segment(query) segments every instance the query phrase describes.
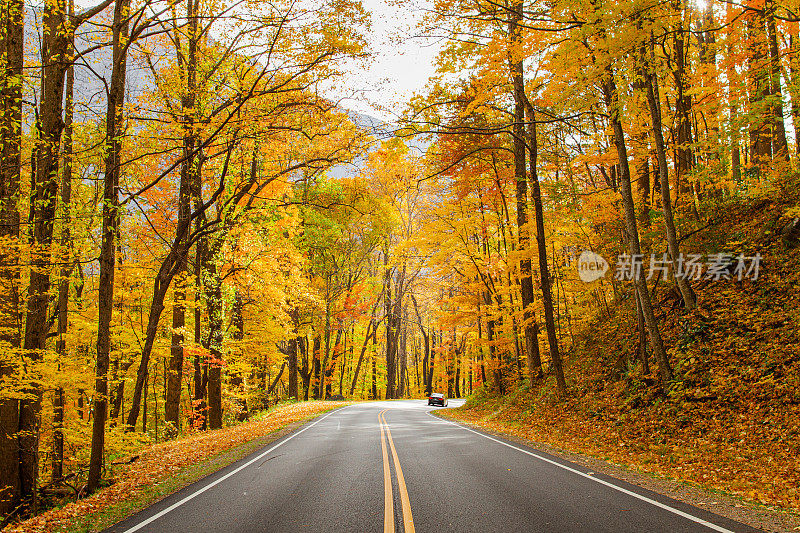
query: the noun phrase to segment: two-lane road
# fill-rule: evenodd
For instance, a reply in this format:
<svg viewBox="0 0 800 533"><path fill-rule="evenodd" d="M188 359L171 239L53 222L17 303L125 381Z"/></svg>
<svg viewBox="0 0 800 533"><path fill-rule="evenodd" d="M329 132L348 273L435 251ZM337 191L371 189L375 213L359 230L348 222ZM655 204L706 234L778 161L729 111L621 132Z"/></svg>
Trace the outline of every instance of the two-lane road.
<svg viewBox="0 0 800 533"><path fill-rule="evenodd" d="M231 533L312 531L349 532L624 532L748 532L757 530L587 469L539 451L512 444L432 416L424 401L365 402L342 408L321 417L262 450L191 485L109 529L115 532L149 531L171 533L203 531Z"/></svg>

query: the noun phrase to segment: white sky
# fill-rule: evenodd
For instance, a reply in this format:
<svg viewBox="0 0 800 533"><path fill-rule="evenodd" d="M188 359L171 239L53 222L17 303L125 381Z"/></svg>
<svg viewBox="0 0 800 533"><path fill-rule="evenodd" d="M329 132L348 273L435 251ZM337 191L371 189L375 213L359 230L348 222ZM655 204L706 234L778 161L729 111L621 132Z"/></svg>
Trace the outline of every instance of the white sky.
<svg viewBox="0 0 800 533"><path fill-rule="evenodd" d="M350 64L350 72L340 84L332 89L332 94L340 98L342 107L389 121L403 112L404 106L414 92L420 91L435 72L434 59L438 49L437 44L413 37L415 30L414 26L421 16L419 11L410 9L407 1L402 8L383 0L362 0L365 9L372 13L372 27L366 38L374 57L365 65L354 63Z"/></svg>
<svg viewBox="0 0 800 533"><path fill-rule="evenodd" d="M436 43L413 37L416 23L420 20L422 12L414 4L424 4L427 0L362 0L363 7L371 13L372 27L365 37L373 57L365 63L351 62L347 64L348 74L334 85L323 86L322 91L340 103L342 107L372 116L381 120L390 121L403 112L405 105L414 92L420 91L435 72L433 61L439 49ZM77 9L97 4L100 0L76 0Z"/></svg>

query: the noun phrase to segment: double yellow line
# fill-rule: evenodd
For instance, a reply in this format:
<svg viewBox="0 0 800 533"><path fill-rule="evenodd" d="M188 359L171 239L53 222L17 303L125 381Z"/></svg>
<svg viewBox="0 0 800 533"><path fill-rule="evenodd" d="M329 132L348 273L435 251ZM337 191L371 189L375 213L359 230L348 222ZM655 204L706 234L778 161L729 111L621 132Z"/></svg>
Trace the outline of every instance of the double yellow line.
<svg viewBox="0 0 800 533"><path fill-rule="evenodd" d="M409 498L401 467L388 424L383 414L389 409L385 409L378 414L381 436L385 491L384 533L395 533L394 518L394 504L392 484L387 448L387 441L392 453L401 501L403 515L404 533L415 533L415 531Z"/></svg>

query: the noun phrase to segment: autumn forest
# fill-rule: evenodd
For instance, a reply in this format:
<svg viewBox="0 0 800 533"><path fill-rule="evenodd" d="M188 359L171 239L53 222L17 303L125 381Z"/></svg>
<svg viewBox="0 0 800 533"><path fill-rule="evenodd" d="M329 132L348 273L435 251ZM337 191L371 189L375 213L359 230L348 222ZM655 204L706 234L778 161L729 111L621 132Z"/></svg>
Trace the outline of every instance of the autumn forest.
<svg viewBox="0 0 800 533"><path fill-rule="evenodd" d="M0 17L0 513L5 527L65 501L79 500L114 482L111 471L149 445L244 423L257 413L295 401L421 398L437 392L542 428L549 422L575 429L589 419L629 431L622 440L676 444L691 450L699 436L714 444L708 455L751 456L753 475L716 470L722 487L761 501L800 509L800 360L797 313L800 278L800 170L800 4L794 1L490 0L398 2L420 14L414 32L439 42L435 75L390 122L354 113L333 90L374 54L367 37L372 15L358 0L105 0L79 5L72 0L1 0ZM774 456L785 467L773 481L761 483L760 453ZM652 468L693 479L691 471L676 474L661 451Z"/></svg>

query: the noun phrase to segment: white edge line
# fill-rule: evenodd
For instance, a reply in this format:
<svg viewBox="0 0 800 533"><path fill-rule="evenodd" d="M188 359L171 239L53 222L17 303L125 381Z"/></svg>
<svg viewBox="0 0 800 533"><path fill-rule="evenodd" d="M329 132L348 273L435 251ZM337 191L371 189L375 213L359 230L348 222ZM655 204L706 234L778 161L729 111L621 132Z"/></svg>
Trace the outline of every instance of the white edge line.
<svg viewBox="0 0 800 533"><path fill-rule="evenodd" d="M609 482L587 474L519 447L512 445L495 438L452 421L437 417L433 415L428 410L428 415L440 421L454 425L470 432L528 455L583 477L589 479L613 489L636 498L685 518L719 532L724 533L736 533L732 531L652 499L621 487Z"/></svg>
<svg viewBox="0 0 800 533"><path fill-rule="evenodd" d="M149 524L225 480L251 465L270 453L274 450L315 425L335 412L342 410L349 406L345 406L334 410L324 415L302 429L292 434L280 442L234 470L212 482L170 506L133 527L124 531L123 533L132 533L139 530Z"/></svg>

